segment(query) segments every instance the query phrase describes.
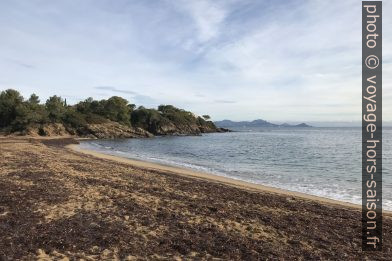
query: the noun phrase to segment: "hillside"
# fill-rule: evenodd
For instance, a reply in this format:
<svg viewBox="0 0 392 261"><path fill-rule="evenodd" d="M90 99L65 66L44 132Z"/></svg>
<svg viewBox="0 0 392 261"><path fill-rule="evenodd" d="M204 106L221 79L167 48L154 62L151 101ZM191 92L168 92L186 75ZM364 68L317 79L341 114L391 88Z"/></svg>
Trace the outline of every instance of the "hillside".
<svg viewBox="0 0 392 261"><path fill-rule="evenodd" d="M8 89L0 93L0 131L5 134L40 136L65 136L69 135L92 138L120 138L151 137L155 135L198 135L202 133L223 132L228 130L218 127L210 120L208 114L201 117L189 112L170 105L161 105L156 109L149 109L142 106L136 108L135 104L130 104L126 99L114 96L106 100L96 100L89 98L74 105L68 105L66 101L57 95L50 97L44 104L40 103L39 97L33 93L27 101L17 90Z"/></svg>

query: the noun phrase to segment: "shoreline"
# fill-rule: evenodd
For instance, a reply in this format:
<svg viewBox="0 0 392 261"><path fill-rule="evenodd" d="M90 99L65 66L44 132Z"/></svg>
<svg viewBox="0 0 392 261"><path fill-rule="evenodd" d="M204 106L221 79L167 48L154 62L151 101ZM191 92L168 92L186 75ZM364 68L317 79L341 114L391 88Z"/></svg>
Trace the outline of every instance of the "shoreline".
<svg viewBox="0 0 392 261"><path fill-rule="evenodd" d="M65 148L81 153L103 159L114 161L131 165L143 169L170 173L181 176L189 177L201 180L206 180L210 182L218 183L255 192L266 193L270 193L288 197L294 197L309 201L314 201L334 206L344 207L358 210L362 209L362 205L313 195L300 192L292 191L244 181L218 175L211 173L203 172L181 167L173 166L157 163L111 155L92 150L80 148L80 144L72 144L64 146ZM384 214L392 215L392 211L387 210L383 210Z"/></svg>

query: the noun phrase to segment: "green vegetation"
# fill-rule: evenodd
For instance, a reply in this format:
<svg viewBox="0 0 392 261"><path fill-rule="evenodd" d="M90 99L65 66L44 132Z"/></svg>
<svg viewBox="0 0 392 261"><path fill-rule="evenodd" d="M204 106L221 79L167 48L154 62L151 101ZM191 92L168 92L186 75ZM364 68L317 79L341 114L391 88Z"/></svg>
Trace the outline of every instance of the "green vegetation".
<svg viewBox="0 0 392 261"><path fill-rule="evenodd" d="M220 130L209 120L211 116L205 115L199 117L190 112L175 107L171 105L161 105L156 109L149 109L142 106L136 108L135 104L130 104L126 99L116 96L114 96L106 100L95 100L91 97L74 105L67 105L67 101L56 95L49 98L45 103L41 103L38 96L33 93L27 101L15 90L9 89L1 92L0 97L0 129L9 132L20 132L22 133L31 128L36 128L43 134L42 126L53 124L62 124L71 133L84 134L88 133L88 126L92 124L102 124L110 122L116 122L129 128L136 127L143 129L153 134L159 135L172 134L197 134L203 132L212 132Z"/></svg>
<svg viewBox="0 0 392 261"><path fill-rule="evenodd" d="M208 120L212 118L208 115L202 115L202 117L206 120Z"/></svg>
<svg viewBox="0 0 392 261"><path fill-rule="evenodd" d="M0 128L11 128L12 131L19 131L24 129L28 126L32 124L43 124L49 120L48 113L44 105L39 104L39 98L34 93L26 102L24 99L17 91L10 89L0 93Z"/></svg>

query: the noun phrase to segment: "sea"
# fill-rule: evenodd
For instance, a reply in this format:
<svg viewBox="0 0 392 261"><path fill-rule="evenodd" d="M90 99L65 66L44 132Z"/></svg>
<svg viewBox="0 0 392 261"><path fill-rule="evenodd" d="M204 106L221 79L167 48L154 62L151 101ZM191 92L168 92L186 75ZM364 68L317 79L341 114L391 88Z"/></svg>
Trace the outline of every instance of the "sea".
<svg viewBox="0 0 392 261"><path fill-rule="evenodd" d="M81 148L88 149L111 155L192 169L234 179L268 186L357 204L361 204L361 127L327 128L312 127L304 128L292 127L269 128L235 128L233 132L204 134L200 136L164 136L145 139L130 139L90 140L81 142ZM392 210L392 127L383 128L383 209Z"/></svg>

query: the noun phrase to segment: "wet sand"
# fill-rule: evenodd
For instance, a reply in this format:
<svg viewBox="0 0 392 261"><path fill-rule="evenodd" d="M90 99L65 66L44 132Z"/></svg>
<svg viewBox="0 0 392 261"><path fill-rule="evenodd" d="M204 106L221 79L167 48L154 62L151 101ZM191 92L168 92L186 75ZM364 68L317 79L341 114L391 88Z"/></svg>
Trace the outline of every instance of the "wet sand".
<svg viewBox="0 0 392 261"><path fill-rule="evenodd" d="M392 221L390 217L384 217L384 253L361 253L361 214L358 206L297 193L280 190L173 167L119 158L88 151L75 151L75 147L66 147L75 141L71 139L42 140L17 138L0 138L0 259L75 259L96 260L181 259L186 258L195 260L218 258L235 260L280 259L288 260L309 259L355 260L368 258L372 260L390 260L391 253Z"/></svg>

